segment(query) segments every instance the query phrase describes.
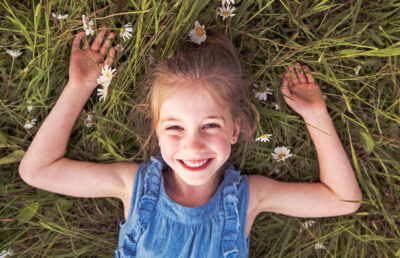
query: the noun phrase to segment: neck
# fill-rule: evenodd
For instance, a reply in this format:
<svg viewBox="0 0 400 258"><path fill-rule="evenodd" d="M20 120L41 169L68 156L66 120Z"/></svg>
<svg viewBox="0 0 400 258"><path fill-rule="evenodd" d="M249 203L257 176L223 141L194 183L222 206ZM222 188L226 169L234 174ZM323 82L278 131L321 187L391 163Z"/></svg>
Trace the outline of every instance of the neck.
<svg viewBox="0 0 400 258"><path fill-rule="evenodd" d="M165 191L169 197L171 199L180 205L186 207L192 208L201 206L205 204L209 200L210 200L218 188L220 181L220 176L216 172L215 178L207 183L203 185L196 186L190 185L185 182L177 175L172 171L168 171L170 172L163 173L164 177L164 187Z"/></svg>

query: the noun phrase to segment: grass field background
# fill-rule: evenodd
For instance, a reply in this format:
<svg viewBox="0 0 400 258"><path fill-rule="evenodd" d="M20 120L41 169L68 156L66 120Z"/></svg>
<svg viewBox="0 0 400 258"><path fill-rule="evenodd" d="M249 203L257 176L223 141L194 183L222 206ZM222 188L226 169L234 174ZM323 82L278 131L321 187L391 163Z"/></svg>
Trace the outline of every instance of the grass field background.
<svg viewBox="0 0 400 258"><path fill-rule="evenodd" d="M17 1L1 0L0 5L0 72L1 78L0 101L0 251L12 249L17 257L111 257L117 245L119 222L123 216L122 204L116 199L80 199L63 196L32 188L24 183L18 175L19 162L41 124L51 110L68 79L68 68L72 39L82 28L81 16L84 14L94 21L96 30L104 23L116 33L121 26L129 22L133 24L133 37L125 41L117 37L114 43L122 43L125 49L116 60L117 75L112 82L107 100L101 103L94 92L74 126L67 152L69 158L106 163L125 160L143 161L141 156L135 156L139 149L137 138L130 125L129 111L142 97L140 83L151 66L151 60L172 56L177 48L191 43L188 34L196 20L208 28L216 28L232 39L243 65L249 73L251 82L263 83L274 91L267 101L254 99L251 83L247 92L260 113L258 136L262 133L273 134L270 142L258 143L246 150L246 154L235 163L242 173L266 175L279 180L313 182L318 181L318 164L315 150L302 119L286 105L279 90L285 66L298 61L309 66L326 97L326 102L342 142L351 161L363 193L363 204L355 214L331 218L313 219L316 223L306 229L303 224L309 220L267 213L258 216L251 232L250 257L400 257L400 90L399 86L400 24L400 1L390 0L366 1L310 1L264 0L235 1L236 15L223 21L217 13L221 1L144 1L60 1ZM277 163L270 155L276 146L287 146L294 155L284 162ZM93 111L94 126L87 128L84 121L89 111ZM7 49L23 51L21 56L13 58L6 53ZM37 119L37 123L30 129L25 129L23 124L32 119ZM57 20L51 13L70 14L66 20ZM322 244L325 249L316 249L316 244ZM279 110L275 109L272 102L277 102Z"/></svg>

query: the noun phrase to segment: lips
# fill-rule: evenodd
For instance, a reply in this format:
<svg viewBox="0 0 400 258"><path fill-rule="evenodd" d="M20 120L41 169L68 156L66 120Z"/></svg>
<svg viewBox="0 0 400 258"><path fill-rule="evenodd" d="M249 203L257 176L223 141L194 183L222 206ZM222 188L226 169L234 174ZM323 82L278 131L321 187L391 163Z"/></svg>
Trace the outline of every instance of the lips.
<svg viewBox="0 0 400 258"><path fill-rule="evenodd" d="M214 158L208 158L210 159L192 160L179 160L179 163L186 169L192 171L199 171L205 169L210 164L213 159Z"/></svg>

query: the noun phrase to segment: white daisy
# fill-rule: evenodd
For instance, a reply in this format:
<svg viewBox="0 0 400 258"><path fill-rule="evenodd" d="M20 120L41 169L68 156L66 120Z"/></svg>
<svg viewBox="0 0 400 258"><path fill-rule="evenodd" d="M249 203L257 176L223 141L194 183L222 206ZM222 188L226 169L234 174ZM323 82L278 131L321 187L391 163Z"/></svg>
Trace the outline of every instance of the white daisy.
<svg viewBox="0 0 400 258"><path fill-rule="evenodd" d="M216 14L218 14L223 17L222 18L224 21L226 18L235 16L234 10L235 12L236 8L234 7L230 7L229 5L225 7L224 5L218 9L220 10L216 12L218 13Z"/></svg>
<svg viewBox="0 0 400 258"><path fill-rule="evenodd" d="M313 226L313 224L317 223L313 220L307 220L309 221L304 221L306 222L302 223L303 228L307 229Z"/></svg>
<svg viewBox="0 0 400 258"><path fill-rule="evenodd" d="M115 48L117 52L122 52L124 49L123 45L120 43L116 45Z"/></svg>
<svg viewBox="0 0 400 258"><path fill-rule="evenodd" d="M35 125L37 120L35 119L31 119L33 120L27 120L24 126L25 129L30 129Z"/></svg>
<svg viewBox="0 0 400 258"><path fill-rule="evenodd" d="M292 154L290 154L290 149L289 149L284 146L280 146L282 147L277 147L275 148L273 154L272 152L272 157L278 161L283 161L288 158L292 156Z"/></svg>
<svg viewBox="0 0 400 258"><path fill-rule="evenodd" d="M101 76L97 78L97 83L103 86L108 87L110 84L113 77L114 75L115 77L116 69L111 68L107 65L105 65L102 69L102 74Z"/></svg>
<svg viewBox="0 0 400 258"><path fill-rule="evenodd" d="M261 85L261 86L257 83L253 83L253 87L255 87L255 89L253 89L254 95L255 93L255 98L261 100L266 101L267 99L267 95L272 95L272 89L269 88L264 85Z"/></svg>
<svg viewBox="0 0 400 258"><path fill-rule="evenodd" d="M27 107L27 111L30 112L31 112L33 108L30 104L32 103L30 101L26 102L30 105L28 106Z"/></svg>
<svg viewBox="0 0 400 258"><path fill-rule="evenodd" d="M235 2L235 0L222 0L222 4L223 6L227 4L228 5L236 3Z"/></svg>
<svg viewBox="0 0 400 258"><path fill-rule="evenodd" d="M279 110L280 109L278 104L276 102L272 102L271 105L277 110Z"/></svg>
<svg viewBox="0 0 400 258"><path fill-rule="evenodd" d="M131 23L129 23L125 24L122 28L121 26L120 32L120 36L125 40L131 38L132 36L131 32L133 32L133 29Z"/></svg>
<svg viewBox="0 0 400 258"><path fill-rule="evenodd" d="M6 52L11 56L14 58L18 57L23 54L22 53L20 50L13 50L7 49Z"/></svg>
<svg viewBox="0 0 400 258"><path fill-rule="evenodd" d="M269 141L271 136L273 135L271 134L264 134L260 136L255 139L256 142L265 142Z"/></svg>
<svg viewBox="0 0 400 258"><path fill-rule="evenodd" d="M325 248L322 242L318 242L316 243L314 248L316 249L314 250L321 250L325 249Z"/></svg>
<svg viewBox="0 0 400 258"><path fill-rule="evenodd" d="M360 69L362 68L361 65L359 65L354 69L355 71L355 75L358 76L359 74Z"/></svg>
<svg viewBox="0 0 400 258"><path fill-rule="evenodd" d="M189 36L191 40L195 43L199 45L206 40L206 36L205 25L199 25L201 24L197 21L195 21L194 26L194 28L189 32Z"/></svg>
<svg viewBox="0 0 400 258"><path fill-rule="evenodd" d="M7 249L9 250L2 250L0 253L0 258L4 258L10 256L12 256L14 253L12 249Z"/></svg>
<svg viewBox="0 0 400 258"><path fill-rule="evenodd" d="M84 32L85 30L86 35L94 35L95 33L93 28L94 24L94 22L88 19L86 19L85 15L82 15L83 26Z"/></svg>
<svg viewBox="0 0 400 258"><path fill-rule="evenodd" d="M88 112L87 116L84 120L84 123L87 128L91 128L89 127L93 126L93 115L92 117L93 112L91 111L89 112Z"/></svg>
<svg viewBox="0 0 400 258"><path fill-rule="evenodd" d="M103 88L99 89L97 89L97 93L98 91L97 95L100 96L99 101L104 100L105 100L105 99L107 96L108 90L108 86L103 86Z"/></svg>
<svg viewBox="0 0 400 258"><path fill-rule="evenodd" d="M68 14L62 15L58 13L52 13L52 16L57 19L59 20L63 20L67 19L69 15Z"/></svg>

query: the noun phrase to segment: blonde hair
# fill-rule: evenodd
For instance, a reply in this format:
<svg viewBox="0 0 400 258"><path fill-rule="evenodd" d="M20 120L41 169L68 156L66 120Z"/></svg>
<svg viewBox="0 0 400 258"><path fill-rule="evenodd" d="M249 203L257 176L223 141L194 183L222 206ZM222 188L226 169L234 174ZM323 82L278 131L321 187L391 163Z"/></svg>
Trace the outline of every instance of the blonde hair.
<svg viewBox="0 0 400 258"><path fill-rule="evenodd" d="M240 62L232 43L226 36L212 30L207 30L207 40L199 46L193 47L177 53L176 55L169 59L161 60L150 72L146 83L148 88L146 94L145 106L147 110L147 122L151 128L150 132L143 143L145 147L145 158L159 153L155 131L159 118L161 105L166 98L183 87L192 87L190 82L200 81L200 87L204 87L205 92L218 104L228 106L234 121L240 121L240 135L236 145L232 152L231 157L239 155L244 148L243 144L253 141L253 133L256 129L255 122L255 118L257 111L249 100L246 94L246 87L249 83L246 82Z"/></svg>

